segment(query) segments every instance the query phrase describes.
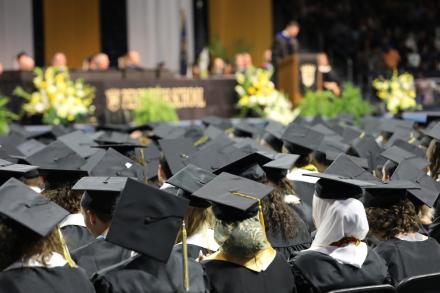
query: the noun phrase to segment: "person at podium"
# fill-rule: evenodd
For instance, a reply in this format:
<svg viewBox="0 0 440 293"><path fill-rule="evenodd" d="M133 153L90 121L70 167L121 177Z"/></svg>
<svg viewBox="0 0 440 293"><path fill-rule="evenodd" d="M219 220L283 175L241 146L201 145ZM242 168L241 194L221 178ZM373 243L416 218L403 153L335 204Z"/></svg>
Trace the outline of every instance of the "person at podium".
<svg viewBox="0 0 440 293"><path fill-rule="evenodd" d="M272 47L272 61L275 68L276 69L278 62L284 58L290 56L290 55L298 52L300 47L299 42L297 37L300 31L300 24L296 21L290 21L282 32L277 33L274 39Z"/></svg>

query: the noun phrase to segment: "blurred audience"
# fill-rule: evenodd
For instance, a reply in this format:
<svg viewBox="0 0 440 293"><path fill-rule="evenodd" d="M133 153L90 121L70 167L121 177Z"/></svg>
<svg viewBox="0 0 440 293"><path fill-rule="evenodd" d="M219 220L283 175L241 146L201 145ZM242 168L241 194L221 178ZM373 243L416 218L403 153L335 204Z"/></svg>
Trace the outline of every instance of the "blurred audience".
<svg viewBox="0 0 440 293"><path fill-rule="evenodd" d="M218 57L215 57L212 62L210 70L210 75L213 76L223 76L224 74L225 66L225 62L222 58Z"/></svg>
<svg viewBox="0 0 440 293"><path fill-rule="evenodd" d="M263 54L263 62L261 66L261 68L268 70L269 70L273 71L272 56L272 51L269 49L267 49Z"/></svg>
<svg viewBox="0 0 440 293"><path fill-rule="evenodd" d="M90 65L90 68L91 70L102 71L108 70L110 65L110 61L108 55L104 53L99 53L94 56Z"/></svg>
<svg viewBox="0 0 440 293"><path fill-rule="evenodd" d="M119 58L119 68L122 69L128 69L143 70L142 66L141 65L141 58L139 52L134 50L130 50L123 56Z"/></svg>
<svg viewBox="0 0 440 293"><path fill-rule="evenodd" d="M35 64L34 59L25 52L19 52L21 53L17 54L16 59L18 67L18 70L23 71L32 71L34 68Z"/></svg>

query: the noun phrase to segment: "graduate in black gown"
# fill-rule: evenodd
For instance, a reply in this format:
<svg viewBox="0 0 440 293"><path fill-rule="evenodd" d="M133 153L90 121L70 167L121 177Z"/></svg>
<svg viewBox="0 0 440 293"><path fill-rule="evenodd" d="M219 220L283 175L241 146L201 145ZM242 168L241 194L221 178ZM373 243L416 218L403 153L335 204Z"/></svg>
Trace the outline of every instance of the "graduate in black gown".
<svg viewBox="0 0 440 293"><path fill-rule="evenodd" d="M369 248L366 243L362 241L367 235L369 227L364 207L358 199L362 194L361 188L345 181L341 176L325 174L316 174L323 177L316 184L316 192L313 199L313 217L317 227L317 231L310 249L301 252L292 260L292 270L295 276L296 284L299 292L310 292L317 293L346 288L382 284L388 281L388 269L383 259L375 252Z"/></svg>
<svg viewBox="0 0 440 293"><path fill-rule="evenodd" d="M227 173L222 173L214 179L197 191L193 195L213 202L213 210L217 220L214 231L216 240L220 246L220 250L204 259L203 264L205 270L208 288L209 292L256 292L296 292L295 282L285 258L270 246L265 234L262 208L259 208L262 199L274 189L270 187L254 181Z"/></svg>
<svg viewBox="0 0 440 293"><path fill-rule="evenodd" d="M367 189L364 200L370 225L370 229L374 236L380 241L374 250L383 257L387 263L393 284L397 284L406 278L418 275L440 272L440 244L434 239L419 233L419 219L417 210L423 203L431 207L439 196L439 191L426 188L431 180L431 187L435 188L435 183L432 178L412 166L400 163L388 185L397 179L407 179L416 178L417 182L416 186L421 189L407 189L405 185L397 185L393 188L379 189Z"/></svg>
<svg viewBox="0 0 440 293"><path fill-rule="evenodd" d="M176 196L151 186L129 179L123 191L115 213L113 221L107 236L107 240L137 252L135 256L125 261L96 273L93 277L93 282L97 292L101 293L156 292L166 293L170 292L206 292L202 267L195 259L187 258L182 246L174 247L175 240L188 206L188 200Z"/></svg>
<svg viewBox="0 0 440 293"><path fill-rule="evenodd" d="M72 251L93 241L95 238L87 229L82 215L80 212L80 203L82 195L81 191L71 189L74 184L82 177L87 175L87 173L83 171L71 170L64 170L61 168L57 169L40 171L44 175L45 183L45 188L41 194L56 203L71 213L60 223L60 228L62 232L69 250Z"/></svg>
<svg viewBox="0 0 440 293"><path fill-rule="evenodd" d="M1 217L0 230L0 291L11 293L43 292L48 293L74 293L78 292L89 293L95 292L92 285L83 271L75 266L62 239L61 233L56 225L68 215L67 211L27 187L16 179L11 179L0 187L0 213Z"/></svg>
<svg viewBox="0 0 440 293"><path fill-rule="evenodd" d="M115 244L106 241L106 235L109 229L120 192L125 185L127 178L123 177L84 177L71 189L76 190L85 190L81 200L81 212L84 217L85 223L89 231L97 238L89 243L73 251L72 256L77 264L86 271L87 275L91 277L97 271L125 260L132 256L132 252Z"/></svg>

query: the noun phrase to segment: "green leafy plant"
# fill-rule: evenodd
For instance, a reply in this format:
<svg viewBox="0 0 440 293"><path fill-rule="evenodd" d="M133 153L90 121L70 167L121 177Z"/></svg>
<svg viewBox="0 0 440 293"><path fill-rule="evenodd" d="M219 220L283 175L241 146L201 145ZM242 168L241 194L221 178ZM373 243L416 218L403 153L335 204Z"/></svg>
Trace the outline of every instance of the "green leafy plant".
<svg viewBox="0 0 440 293"><path fill-rule="evenodd" d="M163 99L162 95L156 90L149 90L147 89L138 97L139 105L134 111L134 121L136 125L140 125L145 124L151 122L164 122L179 121L178 116L176 110L170 103Z"/></svg>
<svg viewBox="0 0 440 293"><path fill-rule="evenodd" d="M6 108L6 106L9 102L9 98L0 94L0 134L4 134L8 132L9 130L9 123L14 120L18 120L18 115L15 114Z"/></svg>
<svg viewBox="0 0 440 293"><path fill-rule="evenodd" d="M300 115L309 117L320 116L327 118L335 118L338 114L345 113L351 114L358 120L362 117L372 112L372 108L370 104L362 98L362 94L359 88L354 86L350 83L346 83L343 88L341 96L336 96L332 91L307 91L299 106Z"/></svg>
<svg viewBox="0 0 440 293"><path fill-rule="evenodd" d="M223 58L221 59L226 60L228 57L228 53L226 49L223 45L219 37L218 36L214 36L216 37L212 38L208 46L209 53L211 56L215 58L216 57Z"/></svg>

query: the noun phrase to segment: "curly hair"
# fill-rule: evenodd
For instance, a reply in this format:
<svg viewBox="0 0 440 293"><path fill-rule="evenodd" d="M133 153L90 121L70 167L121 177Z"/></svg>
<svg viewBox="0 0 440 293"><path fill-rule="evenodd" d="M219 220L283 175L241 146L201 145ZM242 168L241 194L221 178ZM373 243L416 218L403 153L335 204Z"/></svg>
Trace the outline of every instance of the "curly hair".
<svg viewBox="0 0 440 293"><path fill-rule="evenodd" d="M298 232L298 221L296 213L288 205L284 200L284 196L287 194L294 194L293 187L286 177L277 182L271 181L267 183L275 188L270 195L263 199L263 211L266 224L266 231L274 233L280 231L284 239L286 240L294 238Z"/></svg>
<svg viewBox="0 0 440 293"><path fill-rule="evenodd" d="M429 168L431 175L435 180L439 179L440 175L440 143L437 139L432 139L427 149L426 154L427 159L430 163Z"/></svg>
<svg viewBox="0 0 440 293"><path fill-rule="evenodd" d="M80 203L82 195L82 191L71 190L71 186L67 184L55 188L44 190L42 193L43 196L54 202L68 211L72 214L80 212Z"/></svg>
<svg viewBox="0 0 440 293"><path fill-rule="evenodd" d="M11 221L5 221L0 224L0 271L6 268L13 263L20 260L27 260L35 256L39 257L35 260L40 262L44 265L47 265L47 261L53 252L63 253L62 244L58 234L59 233L55 228L50 234L45 237L41 237L41 236L28 229L23 226L13 223L7 223Z"/></svg>
<svg viewBox="0 0 440 293"><path fill-rule="evenodd" d="M369 223L370 231L371 233L380 239L388 240L394 238L399 234L414 233L418 231L419 227L417 210L412 202L408 198L400 201L396 204L386 208L378 208L376 207L366 208L366 212Z"/></svg>

